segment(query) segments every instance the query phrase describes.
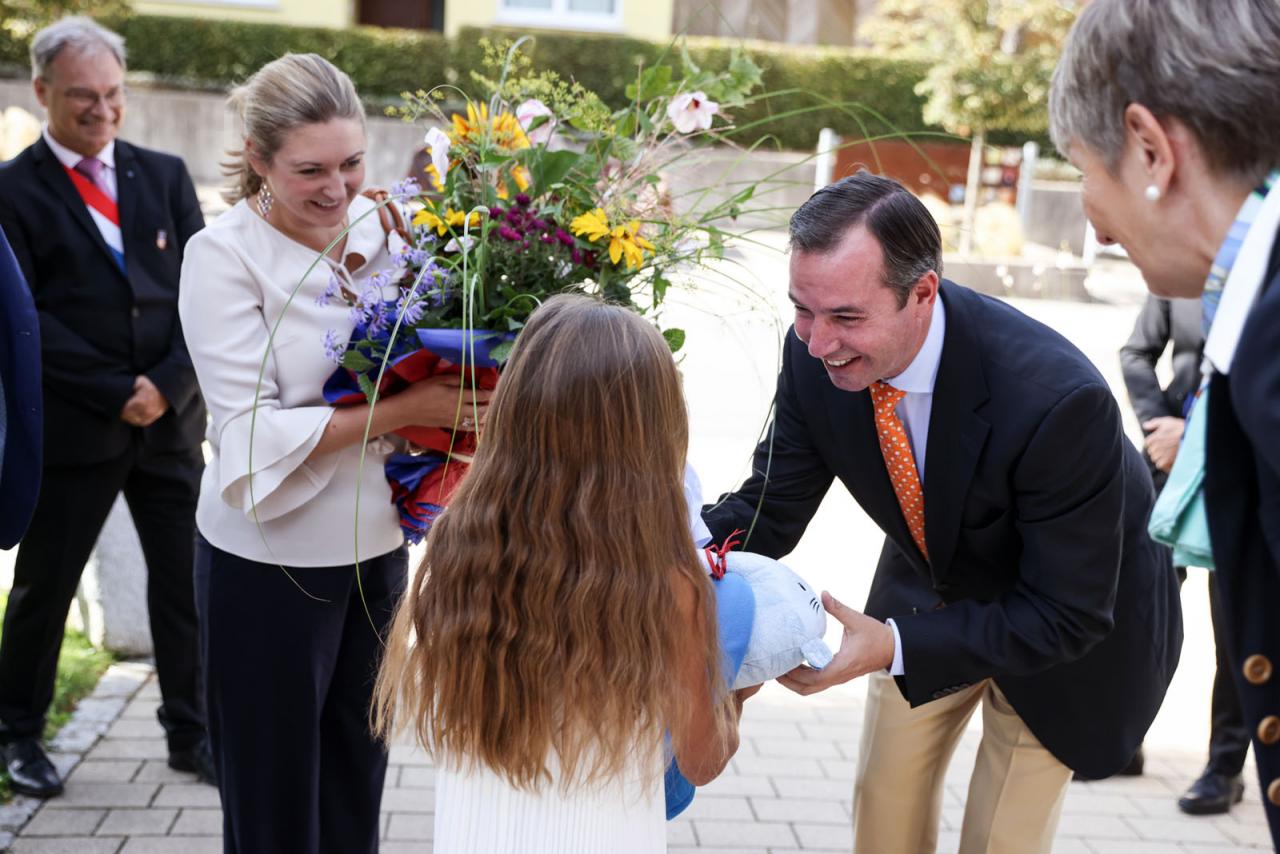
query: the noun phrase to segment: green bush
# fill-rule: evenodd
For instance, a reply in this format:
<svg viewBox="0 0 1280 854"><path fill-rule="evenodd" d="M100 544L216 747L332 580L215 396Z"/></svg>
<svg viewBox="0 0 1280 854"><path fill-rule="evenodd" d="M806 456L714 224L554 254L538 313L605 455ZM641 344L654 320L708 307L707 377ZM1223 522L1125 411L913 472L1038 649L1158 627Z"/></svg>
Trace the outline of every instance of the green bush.
<svg viewBox="0 0 1280 854"><path fill-rule="evenodd" d="M470 71L483 71L481 39L519 38L523 30L465 28L452 41L437 33L367 28L341 30L219 20L138 15L113 23L130 45L130 67L176 85L220 89L242 81L258 67L288 51L320 53L350 74L362 95L375 104L395 102L400 92L452 82L474 93ZM923 98L913 91L928 69L926 63L891 59L867 51L753 43L746 47L764 70L764 91L780 93L733 112L738 126L761 122L739 136L743 144L769 134L769 144L786 149L813 150L821 127L831 127L847 138L938 130L922 120ZM668 44L610 35L540 31L525 48L536 69L552 69L594 91L613 108L625 103L625 87L635 80L638 69L658 62L679 63L679 53ZM732 41L690 37L689 52L696 63L715 70L728 64ZM19 69L26 65L26 44L0 26L0 64ZM991 140L1011 144L1027 136L992 130Z"/></svg>

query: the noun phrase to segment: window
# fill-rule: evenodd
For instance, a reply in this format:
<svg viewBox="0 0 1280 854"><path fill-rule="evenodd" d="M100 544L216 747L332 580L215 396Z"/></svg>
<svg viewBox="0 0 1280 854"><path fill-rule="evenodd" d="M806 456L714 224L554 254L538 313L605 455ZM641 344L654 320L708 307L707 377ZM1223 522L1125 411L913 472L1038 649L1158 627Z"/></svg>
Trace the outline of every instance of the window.
<svg viewBox="0 0 1280 854"><path fill-rule="evenodd" d="M621 7L623 0L498 0L497 23L566 29L617 31L622 30Z"/></svg>

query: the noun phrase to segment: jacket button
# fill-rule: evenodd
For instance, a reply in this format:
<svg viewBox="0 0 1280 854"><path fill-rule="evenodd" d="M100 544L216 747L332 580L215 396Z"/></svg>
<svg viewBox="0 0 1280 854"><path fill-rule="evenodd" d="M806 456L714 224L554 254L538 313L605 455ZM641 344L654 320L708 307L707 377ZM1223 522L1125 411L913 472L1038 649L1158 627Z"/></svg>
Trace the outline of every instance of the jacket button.
<svg viewBox="0 0 1280 854"><path fill-rule="evenodd" d="M131 308L131 313L132 317L136 319L139 318L141 313L139 307L135 306Z"/></svg>
<svg viewBox="0 0 1280 854"><path fill-rule="evenodd" d="M1272 780L1267 789L1267 797L1270 803L1275 806L1280 807L1280 778Z"/></svg>
<svg viewBox="0 0 1280 854"><path fill-rule="evenodd" d="M1272 664L1266 656L1259 654L1254 654L1245 659L1243 666L1243 676L1251 685L1262 685L1268 682L1272 676L1273 668Z"/></svg>
<svg viewBox="0 0 1280 854"><path fill-rule="evenodd" d="M1280 740L1280 717L1272 715L1264 717L1257 727L1257 738L1264 745L1269 746L1273 745Z"/></svg>

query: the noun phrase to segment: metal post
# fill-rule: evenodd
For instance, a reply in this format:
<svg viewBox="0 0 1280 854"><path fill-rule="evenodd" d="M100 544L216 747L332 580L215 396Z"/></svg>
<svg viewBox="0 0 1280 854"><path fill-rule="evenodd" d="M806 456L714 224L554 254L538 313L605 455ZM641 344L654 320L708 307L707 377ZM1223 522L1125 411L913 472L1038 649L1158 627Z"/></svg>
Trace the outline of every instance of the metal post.
<svg viewBox="0 0 1280 854"><path fill-rule="evenodd" d="M1030 234L1030 221L1031 205L1034 192L1033 183L1039 148L1037 143L1030 141L1023 144L1016 200L1016 207L1024 234Z"/></svg>
<svg viewBox="0 0 1280 854"><path fill-rule="evenodd" d="M836 150L840 144L840 138L832 128L824 128L820 131L815 162L814 191L820 190L832 182L834 175Z"/></svg>

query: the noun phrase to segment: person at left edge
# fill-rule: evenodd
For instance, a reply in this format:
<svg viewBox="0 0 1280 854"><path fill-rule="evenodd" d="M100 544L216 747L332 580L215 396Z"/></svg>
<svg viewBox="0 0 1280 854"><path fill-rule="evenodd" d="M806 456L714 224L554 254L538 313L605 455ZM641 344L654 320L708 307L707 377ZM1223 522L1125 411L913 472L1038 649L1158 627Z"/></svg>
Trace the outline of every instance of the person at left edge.
<svg viewBox="0 0 1280 854"><path fill-rule="evenodd" d="M83 17L69 17L36 33L31 46L34 90L48 117L39 139L0 169L0 221L33 295L39 319L45 416L42 485L30 527L19 547L0 645L0 749L16 791L45 798L62 792L62 780L40 746L46 711L51 700L64 623L84 566L117 495L124 492L148 564L147 599L162 701L157 715L168 740L169 766L211 780L203 709L193 584L194 512L203 460L200 448L205 415L177 316L177 288L184 245L204 224L192 182L181 159L135 146L116 139L125 113L124 44L120 36Z"/></svg>
<svg viewBox="0 0 1280 854"><path fill-rule="evenodd" d="M39 329L35 308L24 278L2 229L0 229L0 549L11 549L21 538L30 520L39 488L42 453Z"/></svg>

